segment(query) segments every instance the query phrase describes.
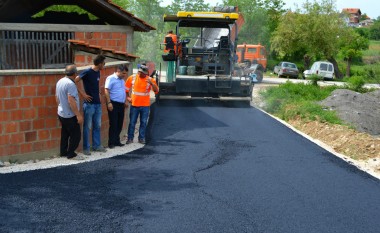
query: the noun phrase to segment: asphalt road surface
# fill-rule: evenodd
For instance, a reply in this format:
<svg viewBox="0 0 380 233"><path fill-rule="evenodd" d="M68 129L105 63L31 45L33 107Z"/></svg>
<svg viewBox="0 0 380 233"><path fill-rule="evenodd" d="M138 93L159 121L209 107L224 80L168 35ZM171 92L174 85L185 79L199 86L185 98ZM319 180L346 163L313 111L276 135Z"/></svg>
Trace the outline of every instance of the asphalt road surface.
<svg viewBox="0 0 380 233"><path fill-rule="evenodd" d="M380 232L380 182L331 154L254 108L224 103L187 102L168 101L157 106L153 105L149 128L148 144L140 150L108 159L65 167L35 171L0 175L0 232L139 232L144 233L231 232L306 233L350 232L361 233Z"/></svg>

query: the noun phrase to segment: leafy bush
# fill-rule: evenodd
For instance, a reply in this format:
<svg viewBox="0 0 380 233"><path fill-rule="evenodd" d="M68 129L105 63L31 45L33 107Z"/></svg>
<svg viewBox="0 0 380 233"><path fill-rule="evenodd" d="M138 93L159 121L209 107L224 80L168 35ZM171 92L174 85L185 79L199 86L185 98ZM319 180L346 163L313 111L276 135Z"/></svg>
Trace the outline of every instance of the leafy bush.
<svg viewBox="0 0 380 233"><path fill-rule="evenodd" d="M268 89L260 94L264 97L266 103L265 110L270 113L276 115L285 120L293 119L297 117L307 120L318 120L322 122L328 122L336 124L341 124L340 120L337 116L335 112L324 110L322 106L318 105L316 102L327 98L333 90L337 89L339 87L333 86L321 87L310 84L296 84L289 82L276 87Z"/></svg>
<svg viewBox="0 0 380 233"><path fill-rule="evenodd" d="M311 84L314 86L318 86L318 81L320 81L324 78L322 77L321 77L315 74L311 75L308 79L312 80L311 81Z"/></svg>
<svg viewBox="0 0 380 233"><path fill-rule="evenodd" d="M365 83L365 81L363 77L361 76L353 76L347 79L347 83L349 88L350 89L357 92L362 92L363 87Z"/></svg>

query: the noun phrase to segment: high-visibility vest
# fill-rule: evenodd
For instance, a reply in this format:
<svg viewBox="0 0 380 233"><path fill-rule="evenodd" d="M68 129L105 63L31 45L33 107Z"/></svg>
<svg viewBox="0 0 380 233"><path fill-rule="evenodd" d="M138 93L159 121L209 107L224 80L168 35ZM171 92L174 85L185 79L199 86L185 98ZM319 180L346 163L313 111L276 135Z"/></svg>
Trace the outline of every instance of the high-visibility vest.
<svg viewBox="0 0 380 233"><path fill-rule="evenodd" d="M132 106L139 107L146 106L150 106L150 92L153 86L146 81L149 77L144 78L140 78L138 73L137 75L131 75L127 80L125 84L127 93L131 92L132 102ZM152 82L157 85L155 80L153 79L152 78Z"/></svg>

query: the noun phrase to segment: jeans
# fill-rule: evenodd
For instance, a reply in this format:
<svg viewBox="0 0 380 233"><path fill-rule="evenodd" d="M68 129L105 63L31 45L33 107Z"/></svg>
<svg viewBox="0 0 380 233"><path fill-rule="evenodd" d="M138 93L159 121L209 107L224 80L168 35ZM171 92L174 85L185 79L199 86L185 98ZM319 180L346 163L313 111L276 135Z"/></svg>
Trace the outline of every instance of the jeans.
<svg viewBox="0 0 380 233"><path fill-rule="evenodd" d="M113 110L111 111L110 112L107 108L109 119L109 136L108 145L111 146L119 145L121 144L120 139L120 134L122 130L124 120L125 110L125 104L123 103L116 102L111 100L111 102L113 106Z"/></svg>
<svg viewBox="0 0 380 233"><path fill-rule="evenodd" d="M60 154L60 156L71 158L76 156L75 150L76 150L79 144L81 136L80 126L78 123L76 116L75 116L71 118L63 118L59 116L59 120L60 120L62 126L61 131Z"/></svg>
<svg viewBox="0 0 380 233"><path fill-rule="evenodd" d="M128 140L133 140L134 136L135 126L137 122L137 120L140 114L140 124L138 140L145 140L146 128L149 115L149 107L137 107L131 106L130 109L130 121L128 129Z"/></svg>
<svg viewBox="0 0 380 233"><path fill-rule="evenodd" d="M83 150L90 150L89 133L92 127L92 147L93 149L97 149L101 147L101 140L100 136L101 124L101 119L102 113L101 108L101 104L96 104L84 103L83 106L84 115L83 132Z"/></svg>

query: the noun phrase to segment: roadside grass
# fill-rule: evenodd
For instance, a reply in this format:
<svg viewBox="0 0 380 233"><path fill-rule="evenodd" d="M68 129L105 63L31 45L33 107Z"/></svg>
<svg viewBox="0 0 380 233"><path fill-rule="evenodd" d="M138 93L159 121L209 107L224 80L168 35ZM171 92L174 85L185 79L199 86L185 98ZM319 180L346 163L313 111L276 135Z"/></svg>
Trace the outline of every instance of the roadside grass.
<svg viewBox="0 0 380 233"><path fill-rule="evenodd" d="M334 111L327 111L321 106L317 102L327 98L331 93L333 91L339 87L333 86L322 87L310 84L296 84L289 82L284 83L286 84L282 84L277 87L270 88L263 92L260 92L266 103L264 110L286 121L293 119L300 118L303 120L326 122L334 124L344 124L342 122Z"/></svg>

